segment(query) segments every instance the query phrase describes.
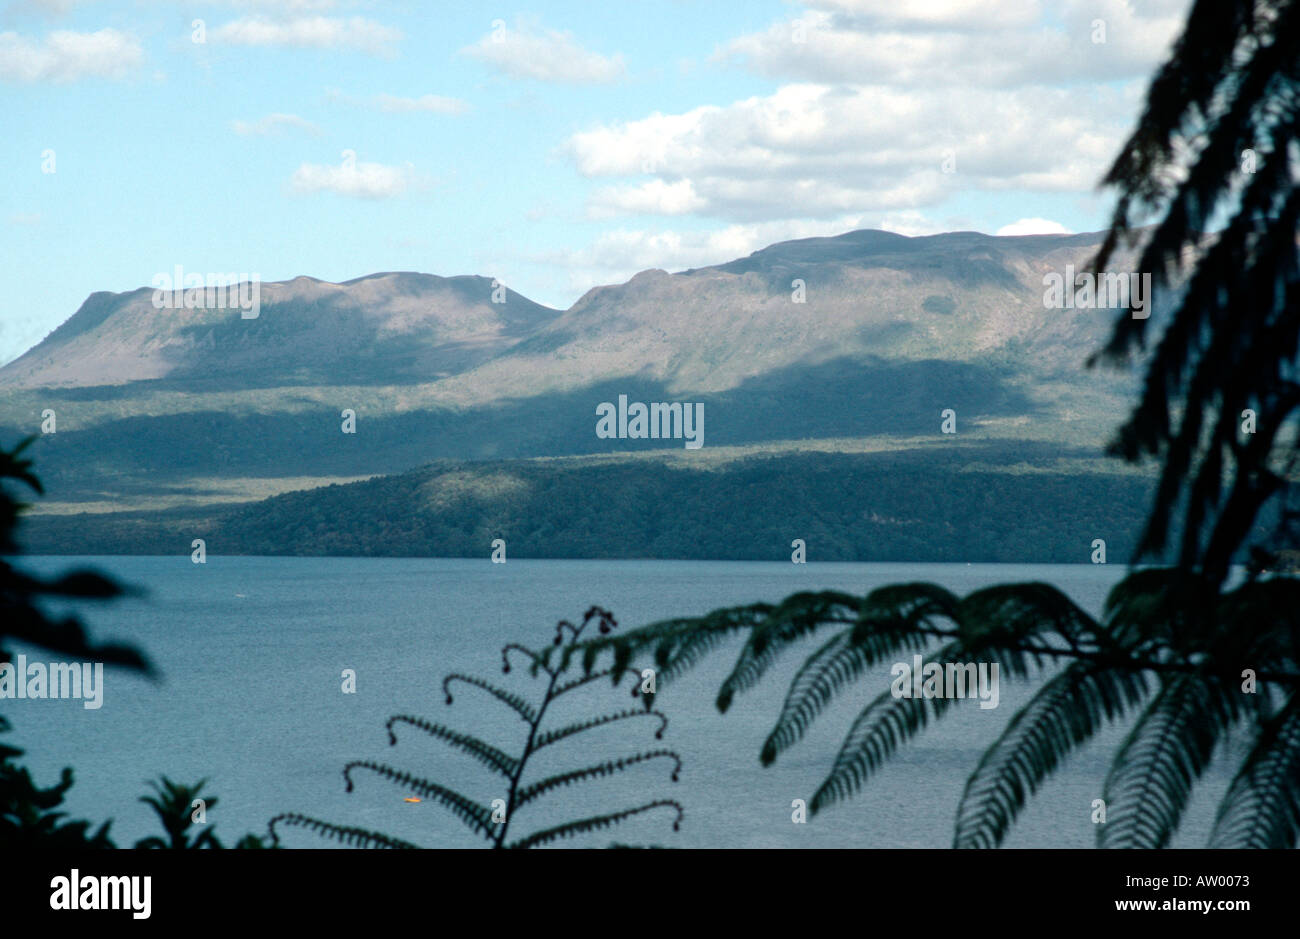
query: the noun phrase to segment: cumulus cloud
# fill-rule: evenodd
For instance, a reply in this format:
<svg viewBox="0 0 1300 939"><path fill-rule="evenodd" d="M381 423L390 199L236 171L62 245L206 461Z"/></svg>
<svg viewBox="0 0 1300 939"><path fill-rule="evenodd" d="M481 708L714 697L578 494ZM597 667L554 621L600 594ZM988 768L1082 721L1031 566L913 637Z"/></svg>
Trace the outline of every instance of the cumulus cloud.
<svg viewBox="0 0 1300 939"><path fill-rule="evenodd" d="M1145 80L1165 55L1190 0L1151 0L1139 9L1124 0L1066 0L1050 5L1038 0L938 0L916 5L887 0L805 0L798 16L723 44L714 57L783 81L771 94L586 128L570 136L561 149L585 177L609 179L588 197L588 217L691 215L742 224L781 220L825 220L858 212L902 218L968 192L1087 192L1094 189L1138 115Z"/></svg>
<svg viewBox="0 0 1300 939"><path fill-rule="evenodd" d="M353 197L378 200L399 196L409 189L413 181L411 166L397 166L374 163L346 161L338 165L303 163L294 172L290 181L292 191L302 194L329 192Z"/></svg>
<svg viewBox="0 0 1300 939"><path fill-rule="evenodd" d="M15 82L68 82L88 77L122 79L144 61L140 44L133 36L112 28L105 28L94 32L54 31L39 40L21 36L14 32L0 32L0 80Z"/></svg>
<svg viewBox="0 0 1300 939"><path fill-rule="evenodd" d="M279 133L287 129L299 130L318 137L322 132L316 124L296 115L283 113L271 113L255 121L232 120L231 125L233 132L242 136L266 136Z"/></svg>
<svg viewBox="0 0 1300 939"><path fill-rule="evenodd" d="M570 289L582 292L596 285L621 282L642 270L657 268L673 271L727 262L778 242L800 238L834 236L849 230L866 227L885 227L878 218L858 215L846 215L823 221L805 221L734 224L712 230L678 230L621 228L603 233L581 251L540 255L531 260L567 269Z"/></svg>
<svg viewBox="0 0 1300 939"><path fill-rule="evenodd" d="M925 236L954 231L972 229L969 219L949 217L942 219L933 218L915 210L904 210L896 213L887 213L875 227L909 237Z"/></svg>
<svg viewBox="0 0 1300 939"><path fill-rule="evenodd" d="M547 82L577 84L598 84L616 81L623 76L625 69L621 55L607 56L583 48L569 32L541 28L531 24L522 23L511 29L499 21L494 29L476 43L463 49L462 53L482 61L509 76Z"/></svg>
<svg viewBox="0 0 1300 939"><path fill-rule="evenodd" d="M1070 230L1057 222L1041 218L1022 218L1016 222L1003 226L994 233L999 236L1010 236L1044 234L1072 234Z"/></svg>
<svg viewBox="0 0 1300 939"><path fill-rule="evenodd" d="M30 14L53 18L64 16L83 0L12 0L4 10L5 14L20 16Z"/></svg>
<svg viewBox="0 0 1300 939"><path fill-rule="evenodd" d="M403 38L401 31L362 17L301 16L288 19L272 19L258 14L239 18L219 26L211 35L214 41L247 46L274 46L327 49L348 49L386 56L394 55L393 45Z"/></svg>
<svg viewBox="0 0 1300 939"><path fill-rule="evenodd" d="M905 86L972 86L990 88L1101 82L1147 77L1164 58L1181 23L1184 6L1161 2L1134 8L1122 0L1068 0L1060 7L1060 23L1047 25L1023 15L1031 5L979 5L955 2L944 5L883 3L843 0L838 4L823 2L821 6L856 7L856 17L824 9L806 11L798 18L732 40L715 51L715 60L744 66L764 75L821 82L888 83Z"/></svg>
<svg viewBox="0 0 1300 939"><path fill-rule="evenodd" d="M624 188L608 187L597 192L589 204L589 213L594 219L626 214L679 215L691 213L704 208L706 202L695 193L691 180L685 179L670 183L656 179L637 186Z"/></svg>
<svg viewBox="0 0 1300 939"><path fill-rule="evenodd" d="M982 31L991 31L1032 24L1041 16L1042 6L1039 0L1003 0L995 5L987 0L926 0L922 3L901 4L895 0L806 0L804 6L814 10L830 13L846 21L854 21L908 28L958 28Z"/></svg>
<svg viewBox="0 0 1300 939"><path fill-rule="evenodd" d="M591 214L701 214L740 222L793 218L824 219L851 212L914 209L934 204L960 189L1067 191L1090 189L1107 164L1124 129L1128 103L1119 93L1101 93L1082 99L1065 89L1010 90L994 97L966 90L795 84L723 107L705 106L680 114L655 114L639 120L598 127L572 135L564 149L585 176L656 177L599 189L590 199Z"/></svg>

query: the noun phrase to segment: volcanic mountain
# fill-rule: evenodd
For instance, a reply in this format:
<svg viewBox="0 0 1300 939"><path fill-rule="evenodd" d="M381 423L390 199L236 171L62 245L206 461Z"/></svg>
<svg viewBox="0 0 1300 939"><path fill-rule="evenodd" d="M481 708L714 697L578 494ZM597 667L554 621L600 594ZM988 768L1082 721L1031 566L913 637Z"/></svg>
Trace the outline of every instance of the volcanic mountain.
<svg viewBox="0 0 1300 939"><path fill-rule="evenodd" d="M669 441L610 441L595 436L595 407L624 393L640 401L698 401L706 404L709 446L749 447L900 448L939 434L941 411L955 411L960 436L1041 441L1095 454L1127 404L1131 378L1082 366L1108 335L1115 309L1055 309L1044 304L1044 275L1085 268L1100 242L1100 234L995 237L966 231L922 237L867 230L776 244L729 263L677 272L646 270L621 284L592 288L566 311L547 308L484 277L382 272L337 284L306 277L260 285L260 314L246 319L239 309L158 309L152 289L92 294L64 324L0 372L0 443L41 431L48 411L57 419L57 433L43 434L36 454L58 501L102 508L169 492L179 499L244 499L331 481L402 471L438 459L541 458L671 446ZM356 434L341 433L344 410L354 413Z"/></svg>

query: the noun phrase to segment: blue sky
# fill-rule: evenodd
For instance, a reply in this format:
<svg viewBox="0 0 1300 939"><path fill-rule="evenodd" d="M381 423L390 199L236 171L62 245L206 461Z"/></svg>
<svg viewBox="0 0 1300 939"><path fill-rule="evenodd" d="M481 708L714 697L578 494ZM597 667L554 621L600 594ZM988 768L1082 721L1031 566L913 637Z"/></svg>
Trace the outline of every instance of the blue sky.
<svg viewBox="0 0 1300 939"><path fill-rule="evenodd" d="M533 300L565 308L593 285L620 281L650 266L677 269L725 261L779 240L876 226L915 235L964 228L996 233L1103 228L1109 202L1094 186L1130 129L1147 82L1185 13L1186 0L1060 0L931 0L910 4L899 0L532 2L520 5L274 0L180 3L161 0L0 0L0 156L6 180L0 196L0 363L14 358L74 312L90 292L131 290L180 265L188 271L256 273L266 282L306 274L335 282L386 269L495 276Z"/></svg>

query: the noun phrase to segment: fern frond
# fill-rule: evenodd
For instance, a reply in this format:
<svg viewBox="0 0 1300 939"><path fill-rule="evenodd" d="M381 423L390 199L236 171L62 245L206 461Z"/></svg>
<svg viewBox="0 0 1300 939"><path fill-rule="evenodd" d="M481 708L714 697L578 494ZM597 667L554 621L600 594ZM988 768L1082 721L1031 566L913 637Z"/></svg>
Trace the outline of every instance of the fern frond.
<svg viewBox="0 0 1300 939"><path fill-rule="evenodd" d="M932 698L895 698L891 689L883 692L863 710L852 726L836 757L829 774L819 787L810 803L810 808L814 814L824 808L857 792L872 773L879 769L901 743L906 742L926 727L930 718L940 719L956 699L940 697ZM941 649L937 657L947 660L958 645L952 644Z"/></svg>
<svg viewBox="0 0 1300 939"><path fill-rule="evenodd" d="M1243 762L1219 807L1209 844L1210 848L1295 848L1300 837L1300 693L1293 692L1285 707L1263 727L1251 752Z"/></svg>
<svg viewBox="0 0 1300 939"><path fill-rule="evenodd" d="M536 713L533 707L521 697L498 687L476 676L453 673L444 678L443 687L446 697L446 703L450 704L454 701L450 691L450 685L452 681L460 681L486 691L510 707L527 723L532 724L536 719Z"/></svg>
<svg viewBox="0 0 1300 939"><path fill-rule="evenodd" d="M1052 634L1064 637L1073 647L1085 640L1094 640L1100 630L1097 622L1055 586L1042 582L1022 582L988 587L973 592L959 602L957 617L962 637L970 649L988 645L1002 645L1037 635Z"/></svg>
<svg viewBox="0 0 1300 939"><path fill-rule="evenodd" d="M531 650L519 643L512 642L502 647L502 673L509 673L511 669L509 658L509 653L513 651L522 654L530 660L529 671L534 677L539 669L550 671L546 663L547 655Z"/></svg>
<svg viewBox="0 0 1300 939"><path fill-rule="evenodd" d="M669 684L695 666L706 655L733 638L737 630L729 629L703 630L666 640L655 648L656 686Z"/></svg>
<svg viewBox="0 0 1300 939"><path fill-rule="evenodd" d="M348 793L354 788L350 772L355 768L368 769L393 783L411 791L415 791L425 798L434 800L446 807L468 827L491 840L494 834L494 826L489 809L461 794L440 785L387 766L369 761L356 761L346 764L343 771Z"/></svg>
<svg viewBox="0 0 1300 939"><path fill-rule="evenodd" d="M767 603L755 603L747 606L715 610L701 617L678 618L651 624L618 636L611 636L575 643L565 648L558 668L562 671L568 667L573 656L580 653L583 669L590 672L602 652L613 651L616 668L621 661L624 668L632 657L653 648L656 665L662 670L668 667L673 657L683 644L698 645L700 635L708 635L712 643L718 642L730 634L750 630L769 614L773 607Z"/></svg>
<svg viewBox="0 0 1300 939"><path fill-rule="evenodd" d="M870 591L861 607L862 623L896 622L900 628L916 628L927 624L934 620L952 620L956 618L960 602L956 595L944 587L928 582L907 582L899 584L886 585Z"/></svg>
<svg viewBox="0 0 1300 939"><path fill-rule="evenodd" d="M294 813L286 813L273 817L268 824L272 847L279 847L280 842L275 827L277 823L305 828L320 836L337 841L348 846L363 848L418 849L419 846L384 834L354 827L340 826Z"/></svg>
<svg viewBox="0 0 1300 939"><path fill-rule="evenodd" d="M801 738L816 717L841 687L862 674L868 666L865 650L851 643L852 630L846 630L833 637L811 655L800 667L790 685L781 712L760 753L760 761L765 766L770 765L778 755Z"/></svg>
<svg viewBox="0 0 1300 939"><path fill-rule="evenodd" d="M1110 636L1119 647L1133 649L1173 641L1188 618L1210 608L1211 597L1206 595L1206 587L1194 574L1174 568L1137 569L1118 582L1108 595L1103 610L1103 634Z"/></svg>
<svg viewBox="0 0 1300 939"><path fill-rule="evenodd" d="M1103 790L1109 819L1097 829L1099 847L1155 848L1166 847L1179 822L1191 790L1212 756L1214 744L1230 719L1231 705L1225 703L1222 688L1214 678L1198 674L1182 674L1167 678L1158 696L1148 706L1116 755Z"/></svg>
<svg viewBox="0 0 1300 939"><path fill-rule="evenodd" d="M605 715L585 721L575 723L559 729L542 733L538 737L533 749L536 751L568 737L595 727L621 720L635 717L654 716L660 718L660 726L655 732L655 739L661 739L668 723L667 717L658 710L629 709L624 711Z"/></svg>
<svg viewBox="0 0 1300 939"><path fill-rule="evenodd" d="M388 720L385 727L388 732L390 745L396 745L397 739L393 729L394 723L406 723L465 752L482 764L508 778L512 777L518 768L518 760L479 738L458 732L439 724L412 715L397 715Z"/></svg>
<svg viewBox="0 0 1300 939"><path fill-rule="evenodd" d="M567 823L537 832L511 844L509 848L530 848L575 835L606 828L619 823L628 818L658 807L673 807L676 811L676 818L673 824L673 830L678 831L685 811L676 800L656 800L646 804L622 811L587 818Z"/></svg>
<svg viewBox="0 0 1300 939"><path fill-rule="evenodd" d="M967 782L957 814L954 848L989 848L999 846L1028 797L1072 750L1088 741L1106 721L1112 720L1140 704L1148 689L1143 673L1100 668L1089 663L1073 662L1041 688L1027 705L1020 709L997 740L985 753Z"/></svg>
<svg viewBox="0 0 1300 939"><path fill-rule="evenodd" d="M613 676L616 684L619 676L614 668L586 673L584 676L556 686L552 694L552 699L556 698L599 679Z"/></svg>
<svg viewBox="0 0 1300 939"><path fill-rule="evenodd" d="M1223 596L1218 608L1216 618L1222 625L1222 639L1227 641L1216 645L1216 651L1223 660L1257 663L1260 668L1268 665L1280 671L1296 672L1300 661L1300 577L1273 577L1267 580L1248 582Z"/></svg>
<svg viewBox="0 0 1300 939"><path fill-rule="evenodd" d="M725 713L737 693L750 689L756 684L784 649L828 622L838 620L842 622L857 620L860 598L839 591L797 592L786 598L752 629L731 672L721 686L716 702L719 711Z"/></svg>
<svg viewBox="0 0 1300 939"><path fill-rule="evenodd" d="M676 783L681 767L681 759L677 753L664 749L658 749L554 775L522 789L517 795L515 806L522 806L538 798L556 788L620 772L636 764L658 758L668 758L673 760L675 765L671 777Z"/></svg>
<svg viewBox="0 0 1300 939"><path fill-rule="evenodd" d="M916 615L931 615L918 605L905 612L903 620L876 620L870 596L858 624L834 637L810 656L800 668L790 685L781 714L764 744L760 756L763 765L770 765L779 754L801 739L815 718L825 709L840 690L886 657L910 649L922 650L932 642L930 636L914 634L908 627Z"/></svg>

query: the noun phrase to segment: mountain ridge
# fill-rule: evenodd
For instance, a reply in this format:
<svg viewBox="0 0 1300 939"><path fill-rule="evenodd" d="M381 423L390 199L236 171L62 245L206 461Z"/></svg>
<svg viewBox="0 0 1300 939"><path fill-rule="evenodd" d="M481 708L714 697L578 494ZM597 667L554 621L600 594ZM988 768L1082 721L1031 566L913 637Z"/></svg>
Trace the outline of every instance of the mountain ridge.
<svg viewBox="0 0 1300 939"><path fill-rule="evenodd" d="M1099 451L1133 387L1131 377L1087 372L1083 360L1107 338L1116 310L1050 309L1044 304L1043 275L1072 265L1082 271L1103 234L1004 236L967 232L915 237L868 229L835 236L778 242L727 263L673 272L651 267L620 283L593 287L564 311L541 305L487 277L384 270L336 283L305 275L261 285L260 315L246 320L239 309L156 309L151 288L92 293L73 316L20 358L0 369L0 443L41 431L45 412L57 412L58 434L40 435L40 465L67 509L169 486L202 499L205 492L265 491L268 479L340 478L401 472L434 459L527 459L671 446L669 441L600 440L594 434L596 406L626 393L635 401L707 401L706 445L772 445L814 438L889 439L902 448L938 435L941 411L954 410L960 433L987 439L1047 441ZM345 410L355 414L355 436L340 432Z"/></svg>

